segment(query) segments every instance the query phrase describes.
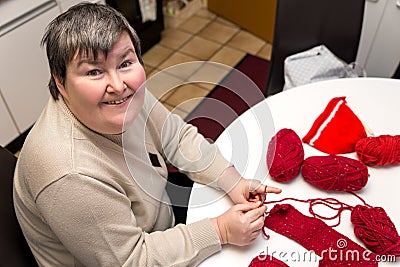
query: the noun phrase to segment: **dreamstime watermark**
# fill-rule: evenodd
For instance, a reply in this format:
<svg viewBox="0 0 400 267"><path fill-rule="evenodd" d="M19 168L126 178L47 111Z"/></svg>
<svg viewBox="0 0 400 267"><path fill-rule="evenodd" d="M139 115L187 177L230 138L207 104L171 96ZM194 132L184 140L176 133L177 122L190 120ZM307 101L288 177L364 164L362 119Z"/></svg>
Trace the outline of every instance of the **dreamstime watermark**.
<svg viewBox="0 0 400 267"><path fill-rule="evenodd" d="M334 262L397 262L396 255L381 255L375 254L368 250L361 251L356 249L349 249L347 239L341 238L336 241L335 247L329 247L321 252L318 256L314 250L306 251L292 251L284 250L280 251L276 250L272 250L268 247L257 256L260 261L266 261L275 258L283 262L288 262L297 263L301 262L306 263L316 263L322 259Z"/></svg>

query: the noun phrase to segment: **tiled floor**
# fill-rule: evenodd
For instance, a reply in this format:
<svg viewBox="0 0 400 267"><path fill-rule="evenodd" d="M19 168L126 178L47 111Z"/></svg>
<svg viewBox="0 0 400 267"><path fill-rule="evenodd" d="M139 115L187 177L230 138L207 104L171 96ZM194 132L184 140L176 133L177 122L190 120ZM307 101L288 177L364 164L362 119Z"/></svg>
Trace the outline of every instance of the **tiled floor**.
<svg viewBox="0 0 400 267"><path fill-rule="evenodd" d="M202 7L199 11L185 21L176 28L166 28L162 34L162 40L143 55L146 72L148 77L147 88L162 101L167 108L184 118L214 87L229 71L229 67L233 67L248 53L270 60L271 45L265 41L232 23L210 12L206 7ZM203 63L204 61L221 63L222 64L210 63Z"/></svg>

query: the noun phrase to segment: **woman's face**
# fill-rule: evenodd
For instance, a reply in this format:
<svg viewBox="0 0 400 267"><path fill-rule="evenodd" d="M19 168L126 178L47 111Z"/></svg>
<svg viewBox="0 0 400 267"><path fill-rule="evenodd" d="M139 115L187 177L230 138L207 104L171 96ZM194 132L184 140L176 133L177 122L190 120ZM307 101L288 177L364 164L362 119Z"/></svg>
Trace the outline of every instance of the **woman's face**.
<svg viewBox="0 0 400 267"><path fill-rule="evenodd" d="M119 38L114 44L108 53L106 58L103 53L99 53L98 57L95 61L92 57L81 57L78 52L67 67L65 84L63 86L55 76L57 86L71 111L77 118L82 123L92 130L104 134L118 134L122 132L124 123L128 123L134 120L142 107L144 100L145 82L146 78L144 69L138 59L133 45L128 33L123 32ZM127 114L128 106L131 106L128 113Z"/></svg>

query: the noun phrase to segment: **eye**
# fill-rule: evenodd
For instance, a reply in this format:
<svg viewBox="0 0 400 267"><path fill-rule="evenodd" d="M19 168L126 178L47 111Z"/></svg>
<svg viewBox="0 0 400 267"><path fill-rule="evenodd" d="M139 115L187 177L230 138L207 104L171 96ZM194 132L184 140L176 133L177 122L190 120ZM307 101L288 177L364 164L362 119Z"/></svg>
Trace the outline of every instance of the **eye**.
<svg viewBox="0 0 400 267"><path fill-rule="evenodd" d="M96 76L101 74L101 71L97 69L94 69L87 72L88 77L89 76Z"/></svg>
<svg viewBox="0 0 400 267"><path fill-rule="evenodd" d="M124 68L128 67L133 63L130 61L124 61L120 66L120 68Z"/></svg>

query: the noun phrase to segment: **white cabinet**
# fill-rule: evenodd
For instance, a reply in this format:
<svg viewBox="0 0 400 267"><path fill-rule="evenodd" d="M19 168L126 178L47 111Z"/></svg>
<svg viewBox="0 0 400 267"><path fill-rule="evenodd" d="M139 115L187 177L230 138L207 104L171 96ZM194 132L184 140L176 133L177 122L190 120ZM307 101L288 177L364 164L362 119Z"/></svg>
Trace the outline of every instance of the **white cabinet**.
<svg viewBox="0 0 400 267"><path fill-rule="evenodd" d="M40 41L43 35L45 28L52 19L59 14L59 8L55 3L52 7L48 7L21 25L19 24L13 29L0 37L0 87L4 98L16 123L19 133L23 132L33 125L47 102L50 94L47 85L50 75L47 61L44 49L40 47Z"/></svg>
<svg viewBox="0 0 400 267"><path fill-rule="evenodd" d="M0 123L1 127L0 134L0 145L4 147L5 146L15 138L18 134L17 128L15 126L3 100L3 98L0 90Z"/></svg>
<svg viewBox="0 0 400 267"><path fill-rule="evenodd" d="M3 147L23 133L33 125L39 116L50 96L47 85L50 77L50 73L46 56L45 49L40 46L40 42L46 28L52 19L73 5L84 1L74 0L30 0L29 3L25 0L18 0L0 2L0 83L0 143ZM105 4L105 0L93 0L89 1Z"/></svg>
<svg viewBox="0 0 400 267"><path fill-rule="evenodd" d="M391 77L394 73L400 61L400 0L366 0L364 19L363 26L357 58L357 62L366 69L367 76L374 77Z"/></svg>

